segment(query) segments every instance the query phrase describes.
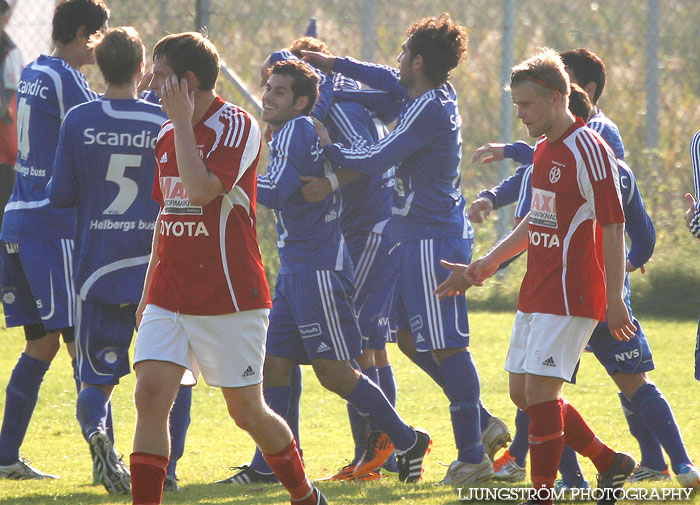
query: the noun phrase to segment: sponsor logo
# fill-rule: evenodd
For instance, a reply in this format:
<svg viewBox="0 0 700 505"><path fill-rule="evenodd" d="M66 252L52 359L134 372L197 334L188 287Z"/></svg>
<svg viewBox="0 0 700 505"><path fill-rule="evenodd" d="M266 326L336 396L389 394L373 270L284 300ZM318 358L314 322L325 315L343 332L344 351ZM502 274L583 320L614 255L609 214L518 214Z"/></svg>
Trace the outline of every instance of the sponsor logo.
<svg viewBox="0 0 700 505"><path fill-rule="evenodd" d="M167 154L167 152L164 152L160 159L160 163L167 163L168 159Z"/></svg>
<svg viewBox="0 0 700 505"><path fill-rule="evenodd" d="M556 196L554 192L548 191L532 187L532 195L530 219L530 223L536 225L556 229L557 227L556 200Z"/></svg>
<svg viewBox="0 0 700 505"><path fill-rule="evenodd" d="M422 328L423 326L422 318L420 314L414 316L409 319L410 331L415 332Z"/></svg>
<svg viewBox="0 0 700 505"><path fill-rule="evenodd" d="M46 169L37 169L32 166L31 167L18 164L16 168L18 173L24 176L29 176L46 177Z"/></svg>
<svg viewBox="0 0 700 505"><path fill-rule="evenodd" d="M420 343L425 342L425 340L421 333L418 333L415 338L416 343Z"/></svg>
<svg viewBox="0 0 700 505"><path fill-rule="evenodd" d="M157 137L153 136L151 131L143 130L136 135L126 132L97 131L93 128L87 128L83 131L84 141L84 145L91 145L95 144L105 146L117 146L126 147L149 148L154 149L156 143Z"/></svg>
<svg viewBox="0 0 700 505"><path fill-rule="evenodd" d="M324 342L322 342L316 350L317 353L323 353L331 350L331 348Z"/></svg>
<svg viewBox="0 0 700 505"><path fill-rule="evenodd" d="M202 215L202 206L194 206L190 204L184 185L179 177L160 177L160 184L161 190L164 200L164 204L162 214L191 215Z"/></svg>
<svg viewBox="0 0 700 505"><path fill-rule="evenodd" d="M321 328L319 323L314 323L305 325L298 327L302 338L309 338L321 336L322 332L321 333Z"/></svg>
<svg viewBox="0 0 700 505"><path fill-rule="evenodd" d="M16 296L14 292L15 291L7 291L2 294L2 302L9 305L15 302L16 300Z"/></svg>
<svg viewBox="0 0 700 505"><path fill-rule="evenodd" d="M549 176L549 182L553 184L558 182L561 176L561 170L559 167L555 166L550 169Z"/></svg>
<svg viewBox="0 0 700 505"><path fill-rule="evenodd" d="M638 358L640 357L640 353L638 349L634 349L634 350L621 353L616 353L615 356L615 360L618 362L623 362L629 359Z"/></svg>
<svg viewBox="0 0 700 505"><path fill-rule="evenodd" d="M20 94L24 94L32 96L37 96L43 99L48 99L47 94L49 87L43 85L43 81L40 78L32 82L29 82L20 80L17 87L17 92Z"/></svg>
<svg viewBox="0 0 700 505"><path fill-rule="evenodd" d="M338 215L337 211L335 210L333 210L325 216L325 222L328 223L336 219L337 219Z"/></svg>
<svg viewBox="0 0 700 505"><path fill-rule="evenodd" d="M203 222L184 222L176 221L176 222L161 220L160 235L179 237L185 236L190 237L197 237L201 235L210 236L207 229Z"/></svg>
<svg viewBox="0 0 700 505"><path fill-rule="evenodd" d="M114 364L116 363L118 358L117 353L113 351L108 351L104 356L104 362L108 364Z"/></svg>
<svg viewBox="0 0 700 505"><path fill-rule="evenodd" d="M6 250L8 254L17 254L19 251L19 244L17 243L5 243Z"/></svg>
<svg viewBox="0 0 700 505"><path fill-rule="evenodd" d="M541 363L543 366L552 367L556 367L553 357L551 357L551 356Z"/></svg>
<svg viewBox="0 0 700 505"><path fill-rule="evenodd" d="M541 245L546 248L560 247L559 237L555 234L552 234L529 230L529 239L530 243L534 246L539 246Z"/></svg>
<svg viewBox="0 0 700 505"><path fill-rule="evenodd" d="M244 372L242 373L241 377L246 378L244 377L249 377L255 375L255 373L252 368L251 366L248 366Z"/></svg>

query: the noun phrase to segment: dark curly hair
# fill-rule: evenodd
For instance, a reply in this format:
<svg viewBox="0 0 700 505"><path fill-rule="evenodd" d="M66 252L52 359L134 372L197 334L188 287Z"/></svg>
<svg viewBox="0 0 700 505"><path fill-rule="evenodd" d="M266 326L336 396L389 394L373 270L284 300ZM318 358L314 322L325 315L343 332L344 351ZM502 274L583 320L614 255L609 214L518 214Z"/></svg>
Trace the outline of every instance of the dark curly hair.
<svg viewBox="0 0 700 505"><path fill-rule="evenodd" d="M467 54L468 36L465 28L451 20L449 13L443 13L438 18L432 17L419 20L410 27L407 32L408 36L407 46L412 57L419 55L423 57L425 75L433 84L441 84L447 81L449 77L449 72L465 59Z"/></svg>

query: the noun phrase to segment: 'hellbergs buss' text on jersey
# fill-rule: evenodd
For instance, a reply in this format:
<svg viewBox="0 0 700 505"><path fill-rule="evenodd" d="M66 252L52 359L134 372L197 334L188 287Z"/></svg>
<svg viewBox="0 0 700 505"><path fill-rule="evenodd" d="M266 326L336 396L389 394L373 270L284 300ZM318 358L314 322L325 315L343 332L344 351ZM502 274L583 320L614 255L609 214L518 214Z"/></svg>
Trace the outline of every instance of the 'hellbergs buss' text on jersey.
<svg viewBox="0 0 700 505"><path fill-rule="evenodd" d="M56 207L77 206L78 231L75 241L75 266L74 270L76 289L82 299L97 299L105 303L138 303L141 297L146 269L150 255L154 224L159 206L151 198L156 163L153 152L160 128L167 119L159 106L141 100L125 99L118 100L100 99L74 107L66 116L62 127L53 175L48 190L49 199Z"/></svg>
<svg viewBox="0 0 700 505"><path fill-rule="evenodd" d="M46 187L51 177L61 124L66 114L73 106L96 99L97 95L90 90L82 73L74 69L60 58L42 55L22 70L17 90L18 140L17 177L13 192L5 209L1 238L5 242L23 242L40 241L75 237L75 208L57 209L51 205L46 193Z"/></svg>
<svg viewBox="0 0 700 505"><path fill-rule="evenodd" d="M522 312L577 316L605 320L606 308L605 275L602 251L602 234L599 226L624 222L619 185L617 163L611 150L596 132L586 127L582 121L577 121L558 139L551 143L544 137L537 142L532 179L532 195L529 230L528 267L520 292L518 308Z"/></svg>
<svg viewBox="0 0 700 505"><path fill-rule="evenodd" d="M256 225L256 168L260 153L261 135L257 121L244 110L224 101L218 95L208 110L194 128L198 151L208 169L221 180L225 192L204 206L192 205L179 175L175 151L173 124L169 122L164 125L157 140L155 152L158 168L152 196L161 204L157 262L146 301L169 310L194 315L214 315L271 307L270 296L257 240Z"/></svg>

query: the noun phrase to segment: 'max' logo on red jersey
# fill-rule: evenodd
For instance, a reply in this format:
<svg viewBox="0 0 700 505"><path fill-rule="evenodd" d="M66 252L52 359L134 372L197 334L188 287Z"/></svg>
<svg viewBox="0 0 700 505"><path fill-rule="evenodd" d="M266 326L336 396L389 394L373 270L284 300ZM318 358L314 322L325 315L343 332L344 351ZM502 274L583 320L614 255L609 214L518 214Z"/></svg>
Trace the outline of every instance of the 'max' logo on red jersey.
<svg viewBox="0 0 700 505"><path fill-rule="evenodd" d="M191 206L184 186L180 177L160 177L160 186L164 201L163 214L171 214L202 215L202 206Z"/></svg>
<svg viewBox="0 0 700 505"><path fill-rule="evenodd" d="M532 187L532 194L530 218L530 223L536 225L556 229L557 227L556 200L556 196L554 192Z"/></svg>

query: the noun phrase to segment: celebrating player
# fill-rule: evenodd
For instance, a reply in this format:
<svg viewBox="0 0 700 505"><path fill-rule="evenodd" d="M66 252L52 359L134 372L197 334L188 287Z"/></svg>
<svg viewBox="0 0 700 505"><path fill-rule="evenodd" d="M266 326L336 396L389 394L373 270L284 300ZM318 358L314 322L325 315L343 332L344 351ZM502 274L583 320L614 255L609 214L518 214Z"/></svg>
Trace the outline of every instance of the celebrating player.
<svg viewBox="0 0 700 505"><path fill-rule="evenodd" d="M99 0L67 0L57 6L54 14L52 36L56 49L51 56L42 55L24 68L21 74L17 93L18 137L17 175L13 192L6 207L0 237L4 243L2 250L2 297L7 327L24 326L26 346L15 367L6 390L5 413L0 434L0 478L27 479L58 478L32 468L20 458L19 451L33 412L42 380L59 349L62 334L70 355L74 356L74 323L75 297L71 275L76 219L75 209L60 209L53 206L47 197L46 186L51 176L61 123L70 107L95 99L97 95L90 90L79 68L95 62L94 47L106 26L110 10Z"/></svg>

